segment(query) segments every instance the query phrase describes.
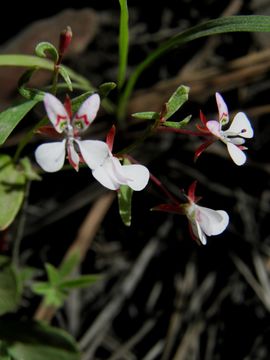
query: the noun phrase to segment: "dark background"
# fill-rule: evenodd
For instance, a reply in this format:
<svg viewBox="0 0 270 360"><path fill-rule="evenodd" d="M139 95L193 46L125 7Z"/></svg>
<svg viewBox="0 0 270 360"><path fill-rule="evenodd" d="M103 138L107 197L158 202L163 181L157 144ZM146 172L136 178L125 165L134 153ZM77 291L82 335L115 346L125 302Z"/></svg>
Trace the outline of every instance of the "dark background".
<svg viewBox="0 0 270 360"><path fill-rule="evenodd" d="M207 246L201 248L190 238L185 217L148 211L155 205L166 202L166 198L154 184L150 183L145 191L134 194L132 226L128 229L121 223L116 200L112 205L81 268L82 273L104 273L104 279L93 288L79 293L67 302L66 307L58 313L52 322L57 326L62 326L80 340L88 328L97 329L85 351L93 354L88 359L109 359L125 345L127 349L119 359L227 359L269 359L269 353L269 225L269 111L263 107L269 104L269 70L240 80L232 77L231 84L216 86L215 79L205 80L201 92L193 91L192 72L184 84L191 86L190 100L175 116L175 120L180 120L189 114L193 115L193 126L197 122L200 108L211 119L216 113L214 93L217 89L223 94L231 111L246 111L255 129L255 139L248 141L248 162L242 167L236 167L228 157L224 146L214 147L203 154L196 164L193 163L193 153L203 140L178 134L162 134L155 136L138 148L134 155L137 160L148 166L150 170L176 196L194 180L198 180L198 195L202 195L201 205L216 209L225 209L230 215L230 226L221 236L209 238ZM69 246L74 240L83 220L92 204L104 190L94 182L88 170L83 168L78 175L71 171L43 175L43 182L32 183L27 212L27 223L22 244L22 261L33 266L43 267L45 261L58 265ZM90 1L77 4L70 2L49 4L41 3L29 8L24 3L3 11L10 24L0 23L1 43L6 42L32 21L53 15L69 6L80 8L87 6L93 7L100 14L107 14L109 20L103 21L95 37L82 54L67 59L67 64L85 75L97 86L104 81L116 81L117 65L117 28L118 2ZM129 1L131 27L134 31L131 40L128 72L164 39L165 35L140 41L144 34L156 34L166 27L171 36L176 28L184 29L207 19L219 17L228 5L227 1L205 1L167 1L163 4ZM200 61L200 51L206 47L207 39L197 41L165 56L144 73L137 86L142 92L155 94L157 82L175 78L180 69L197 56L198 64L194 70L203 74L209 68L218 69L216 80L226 73L228 63L235 59L266 50L270 42L250 34L232 34L218 36L216 42ZM115 147L121 149L124 143L128 144L143 129L143 125L134 125L129 118L126 132L119 132ZM102 138L111 124L118 122L114 117L101 113L94 131L95 136ZM20 313L32 316L39 300L28 293L28 306L23 306ZM143 103L143 110L148 111L161 109L162 98L169 99L171 92L163 93L156 105ZM255 2L245 1L235 14L253 14ZM33 158L35 143L25 149L25 154ZM34 121L44 111L41 107L30 121ZM142 263L140 256L150 253L147 263ZM145 358L155 348L159 349L154 357ZM128 278L134 290L126 291ZM20 13L19 21L14 21L14 11ZM103 325L102 317L106 311L109 317ZM257 12L266 13L267 3ZM79 205L82 198L89 198L84 205ZM12 153L16 147L11 145L6 150ZM138 280L133 273L137 267L139 273ZM78 316L75 322L71 310ZM110 99L118 99L115 92ZM17 132L24 131L25 123ZM119 306L113 307L118 300ZM154 250L148 248L153 244Z"/></svg>

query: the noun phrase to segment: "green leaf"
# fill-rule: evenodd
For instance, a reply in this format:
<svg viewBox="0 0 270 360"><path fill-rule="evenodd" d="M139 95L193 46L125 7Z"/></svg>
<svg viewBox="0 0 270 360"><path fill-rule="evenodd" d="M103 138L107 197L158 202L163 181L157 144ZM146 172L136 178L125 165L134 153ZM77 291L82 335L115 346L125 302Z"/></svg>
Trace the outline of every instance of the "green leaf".
<svg viewBox="0 0 270 360"><path fill-rule="evenodd" d="M26 179L24 175L21 171L17 170L12 162L11 158L7 155L2 154L0 157L0 215L0 230L6 229L11 223L14 219L18 212L22 204L24 196L25 189Z"/></svg>
<svg viewBox="0 0 270 360"><path fill-rule="evenodd" d="M129 186L125 185L121 185L119 190L117 193L118 199L119 213L123 222L126 226L130 226L131 224L131 206L133 191ZM124 159L123 164L124 162L124 165L130 164L130 162L128 159Z"/></svg>
<svg viewBox="0 0 270 360"><path fill-rule="evenodd" d="M8 353L16 360L80 360L80 355L74 340L69 334L62 330L44 324L31 321L17 321L9 319L0 318L0 339L4 341L8 344Z"/></svg>
<svg viewBox="0 0 270 360"><path fill-rule="evenodd" d="M107 97L110 92L117 86L114 82L106 82L108 83L104 83L100 85L98 89L99 95L100 95L102 99L103 98Z"/></svg>
<svg viewBox="0 0 270 360"><path fill-rule="evenodd" d="M14 311L17 307L19 303L20 297L20 293L19 282L13 267L7 265L4 269L0 270L0 315L2 315L8 312Z"/></svg>
<svg viewBox="0 0 270 360"><path fill-rule="evenodd" d="M47 306L52 306L57 308L62 306L67 296L67 292L62 289L60 289L56 286L52 285L51 283L45 282L37 282L32 285L32 290L35 294L40 295L44 297L44 301Z"/></svg>
<svg viewBox="0 0 270 360"><path fill-rule="evenodd" d="M126 75L126 71L128 56L129 34L128 21L129 17L128 10L127 0L119 0L121 13L120 16L119 40L119 59L118 80L118 86L120 90L125 80Z"/></svg>
<svg viewBox="0 0 270 360"><path fill-rule="evenodd" d="M60 74L66 83L68 87L69 91L73 91L72 83L68 72L66 69L66 68L60 66L59 71Z"/></svg>
<svg viewBox="0 0 270 360"><path fill-rule="evenodd" d="M151 52L147 58L138 65L130 77L120 100L118 110L118 119L124 119L125 115L127 104L134 87L141 73L155 61L166 53L187 43L202 37L219 34L233 32L270 32L270 16L253 15L242 16L229 16L207 21L201 24L197 25L170 38L162 44L155 50Z"/></svg>
<svg viewBox="0 0 270 360"><path fill-rule="evenodd" d="M188 99L188 96L190 88L186 86L182 85L177 88L177 89L170 98L166 104L166 111L164 119L166 120L172 116Z"/></svg>
<svg viewBox="0 0 270 360"><path fill-rule="evenodd" d="M167 121L163 123L162 122L162 126L170 127L178 129L182 128L188 124L192 116L193 115L190 115L188 116L181 121L179 122L175 122Z"/></svg>
<svg viewBox="0 0 270 360"><path fill-rule="evenodd" d="M6 66L29 67L37 67L41 69L48 70L52 72L54 71L54 62L50 60L36 56L28 55L12 54L7 55L0 55L0 66ZM78 83L78 84L90 90L92 87L89 81L85 78L66 66L61 65L68 73L71 79Z"/></svg>
<svg viewBox="0 0 270 360"><path fill-rule="evenodd" d="M71 289L88 287L92 285L101 279L101 276L99 275L83 275L77 278L64 281L59 285L59 288L63 290L67 289Z"/></svg>
<svg viewBox="0 0 270 360"><path fill-rule="evenodd" d="M20 164L22 167L23 172L25 176L28 180L35 181L40 181L41 179L41 178L38 174L33 168L30 159L27 157L25 157L20 160Z"/></svg>
<svg viewBox="0 0 270 360"><path fill-rule="evenodd" d="M58 271L52 264L46 263L45 265L48 278L51 285L55 285L59 284L59 283L61 279L60 275Z"/></svg>
<svg viewBox="0 0 270 360"><path fill-rule="evenodd" d="M51 288L51 284L47 282L37 282L32 285L32 289L35 294L42 295L46 295L46 294Z"/></svg>
<svg viewBox="0 0 270 360"><path fill-rule="evenodd" d="M4 111L0 113L0 145L3 144L14 129L18 124L25 116L25 115L39 102L35 100L31 100L23 103L19 105L9 108Z"/></svg>
<svg viewBox="0 0 270 360"><path fill-rule="evenodd" d="M24 97L29 100L43 101L44 96L45 94L44 92L37 89L29 88L26 85L30 80L33 75L38 69L38 67L33 67L24 72L23 74L20 78L18 82L18 90L20 94Z"/></svg>
<svg viewBox="0 0 270 360"><path fill-rule="evenodd" d="M80 255L79 251L74 251L65 259L64 260L60 266L59 271L58 269L61 279L62 279L69 275L70 275L75 268L80 262Z"/></svg>
<svg viewBox="0 0 270 360"><path fill-rule="evenodd" d="M56 63L57 63L59 57L58 52L54 45L48 42L42 42L36 45L35 51L36 55L42 58L46 58L48 53L50 55L55 64Z"/></svg>
<svg viewBox="0 0 270 360"><path fill-rule="evenodd" d="M154 112L148 111L150 112L142 112L134 113L133 112L132 117L139 119L146 120L155 120L159 118L159 113L155 112Z"/></svg>

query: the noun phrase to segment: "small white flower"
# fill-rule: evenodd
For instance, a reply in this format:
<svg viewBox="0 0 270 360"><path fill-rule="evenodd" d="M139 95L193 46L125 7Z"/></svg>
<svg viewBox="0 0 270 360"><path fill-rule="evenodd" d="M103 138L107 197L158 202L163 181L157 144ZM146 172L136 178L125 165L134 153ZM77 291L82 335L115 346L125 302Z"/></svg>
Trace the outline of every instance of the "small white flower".
<svg viewBox="0 0 270 360"><path fill-rule="evenodd" d="M214 210L204 207L197 205L191 200L186 209L186 215L189 221L192 233L196 239L200 240L200 241L204 246L207 242L206 236L219 235L225 230L228 225L229 221L229 216L225 211L221 210Z"/></svg>
<svg viewBox="0 0 270 360"><path fill-rule="evenodd" d="M242 112L237 113L228 129L223 131L223 126L227 124L229 121L228 109L226 104L222 97L219 93L216 93L216 99L218 108L219 116L219 121L211 120L206 122L206 126L209 131L224 143L226 144L229 153L233 161L238 165L243 165L246 161L246 154L242 151L248 149L243 146L245 139L254 137L254 133L251 125L249 120L246 115Z"/></svg>
<svg viewBox="0 0 270 360"><path fill-rule="evenodd" d="M83 102L76 114L72 118L71 113L70 99L67 100L66 107L54 96L52 94L46 93L44 97L44 103L47 114L55 130L59 133L64 133L65 138L61 141L43 144L38 147L35 152L36 161L40 165L42 169L48 172L55 172L61 169L64 163L67 151L68 160L75 170L78 171L81 157L85 160L85 156L87 158L88 162L92 167L103 162L107 155L107 146L104 142L96 140L80 140L79 136L81 132L85 131L95 118L100 105L100 98L98 94L93 94Z"/></svg>
<svg viewBox="0 0 270 360"><path fill-rule="evenodd" d="M138 164L122 165L119 159L113 156L108 145L104 143L107 147L106 152L106 156L102 158L100 157L100 161L93 164L92 159L93 156L90 156L95 150L95 146L94 144L89 147L88 146L89 156L83 154L84 159L88 166L92 169L92 173L96 180L102 184L102 185L111 190L118 190L121 185L127 185L135 191L139 191L145 188L149 180L150 175L148 170L145 166Z"/></svg>

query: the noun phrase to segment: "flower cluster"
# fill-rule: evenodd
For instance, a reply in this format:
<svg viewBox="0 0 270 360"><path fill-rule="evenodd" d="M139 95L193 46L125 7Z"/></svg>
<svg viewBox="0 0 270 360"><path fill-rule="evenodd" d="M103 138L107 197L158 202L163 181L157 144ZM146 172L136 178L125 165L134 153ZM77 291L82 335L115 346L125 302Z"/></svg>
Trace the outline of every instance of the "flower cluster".
<svg viewBox="0 0 270 360"><path fill-rule="evenodd" d="M54 95L46 93L44 97L44 104L49 119L56 134L63 136L63 140L40 145L36 150L35 157L42 169L48 172L54 172L60 170L64 164L66 155L71 166L78 172L80 162L84 163L91 169L93 177L105 187L111 190L118 190L121 185L126 185L135 191L139 191L145 188L149 180L150 175L148 170L145 166L138 164L123 165L118 157L112 154L115 134L115 127L113 126L107 136L106 142L98 140L81 140L80 136L89 126L93 122L100 107L100 98L98 94L93 94L84 101L76 113L72 116L71 102L68 97L63 105ZM216 99L218 110L218 120L207 120L201 111L200 116L202 125L196 125L200 133L209 138L194 152L197 159L205 149L217 140L222 141L227 147L229 154L236 165L243 165L247 159L244 150L248 149L243 145L246 139L254 137L253 130L247 117L242 111L236 114L229 126L229 115L227 105L220 94L216 92ZM229 215L223 210L215 210L197 205L199 199L195 197L196 181L190 187L183 204L176 200L165 190L173 204L163 204L156 206L154 210L164 211L184 215L188 218L191 237L204 246L207 242L207 236L219 235L225 230L229 222Z"/></svg>
<svg viewBox="0 0 270 360"><path fill-rule="evenodd" d="M55 172L59 170L63 167L65 160L66 152L70 165L78 172L80 162L85 163L92 171L93 176L104 186L111 190L115 190L119 189L121 185L127 185L137 192L144 189L148 182L149 178L149 171L145 166L137 164L125 165L121 165L120 160L111 153L112 147L105 142L97 140L81 140L80 136L89 126L94 120L100 105L100 98L98 94L93 94L83 102L78 111L72 117L71 103L68 97L64 105L53 95L46 93L44 97L44 104L48 117L57 133L64 135L64 139L60 141L43 144L37 148L35 154L36 160L43 170L47 172Z"/></svg>
<svg viewBox="0 0 270 360"><path fill-rule="evenodd" d="M216 99L218 110L218 120L211 120L207 121L205 117L201 112L200 117L203 126L197 125L198 129L205 134L206 133L213 136L213 139L207 140L204 144L199 147L195 153L195 158L198 158L201 153L210 145L217 140L221 140L227 147L228 152L235 164L239 166L244 164L246 161L246 156L244 152L247 148L243 144L245 143L245 139L252 138L254 134L250 122L244 112L237 113L230 124L229 128L225 129L224 128L229 122L229 115L227 106L224 100L220 94L216 92Z"/></svg>

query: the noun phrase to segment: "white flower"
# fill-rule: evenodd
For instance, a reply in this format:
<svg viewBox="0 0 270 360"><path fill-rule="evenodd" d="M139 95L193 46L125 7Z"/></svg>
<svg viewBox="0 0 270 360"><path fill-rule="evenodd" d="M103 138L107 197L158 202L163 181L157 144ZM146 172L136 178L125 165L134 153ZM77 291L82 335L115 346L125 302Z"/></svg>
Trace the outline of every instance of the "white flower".
<svg viewBox="0 0 270 360"><path fill-rule="evenodd" d="M204 207L197 205L192 201L190 201L189 205L186 205L186 215L189 221L192 233L196 239L200 240L200 241L204 246L207 242L206 236L219 235L225 230L228 225L229 221L229 216L225 211L221 210L214 210Z"/></svg>
<svg viewBox="0 0 270 360"><path fill-rule="evenodd" d="M65 103L65 108L63 105L53 94L46 93L44 97L44 103L47 114L55 130L59 133L64 133L65 138L61 141L43 144L38 147L35 152L36 161L40 165L42 169L48 172L55 172L61 169L64 163L67 151L68 160L77 172L79 168L79 164L81 157L85 162L85 158L87 158L87 163L91 168L103 162L107 155L107 146L104 142L96 140L80 140L79 136L81 132L85 131L95 118L100 105L100 98L98 94L93 94L83 102L76 114L72 118L70 100Z"/></svg>
<svg viewBox="0 0 270 360"><path fill-rule="evenodd" d="M219 116L219 121L211 120L206 122L206 126L210 132L214 135L224 143L226 144L229 153L233 161L238 165L243 165L246 161L246 154L242 151L248 149L243 146L246 138L252 138L254 134L253 130L249 121L246 115L242 112L237 113L228 129L223 131L223 126L227 124L229 121L228 109L226 104L222 97L219 93L216 93L216 99L218 108Z"/></svg>
<svg viewBox="0 0 270 360"><path fill-rule="evenodd" d="M127 185L135 191L139 191L145 188L149 180L150 175L148 169L144 166L139 164L121 165L120 160L113 156L108 145L104 143L107 147L105 157L100 157L100 161L93 164L91 155L90 157L84 156L84 159L88 166L92 169L92 173L96 180L100 182L102 185L111 190L118 190L121 185ZM95 145L88 146L89 154L94 150Z"/></svg>

